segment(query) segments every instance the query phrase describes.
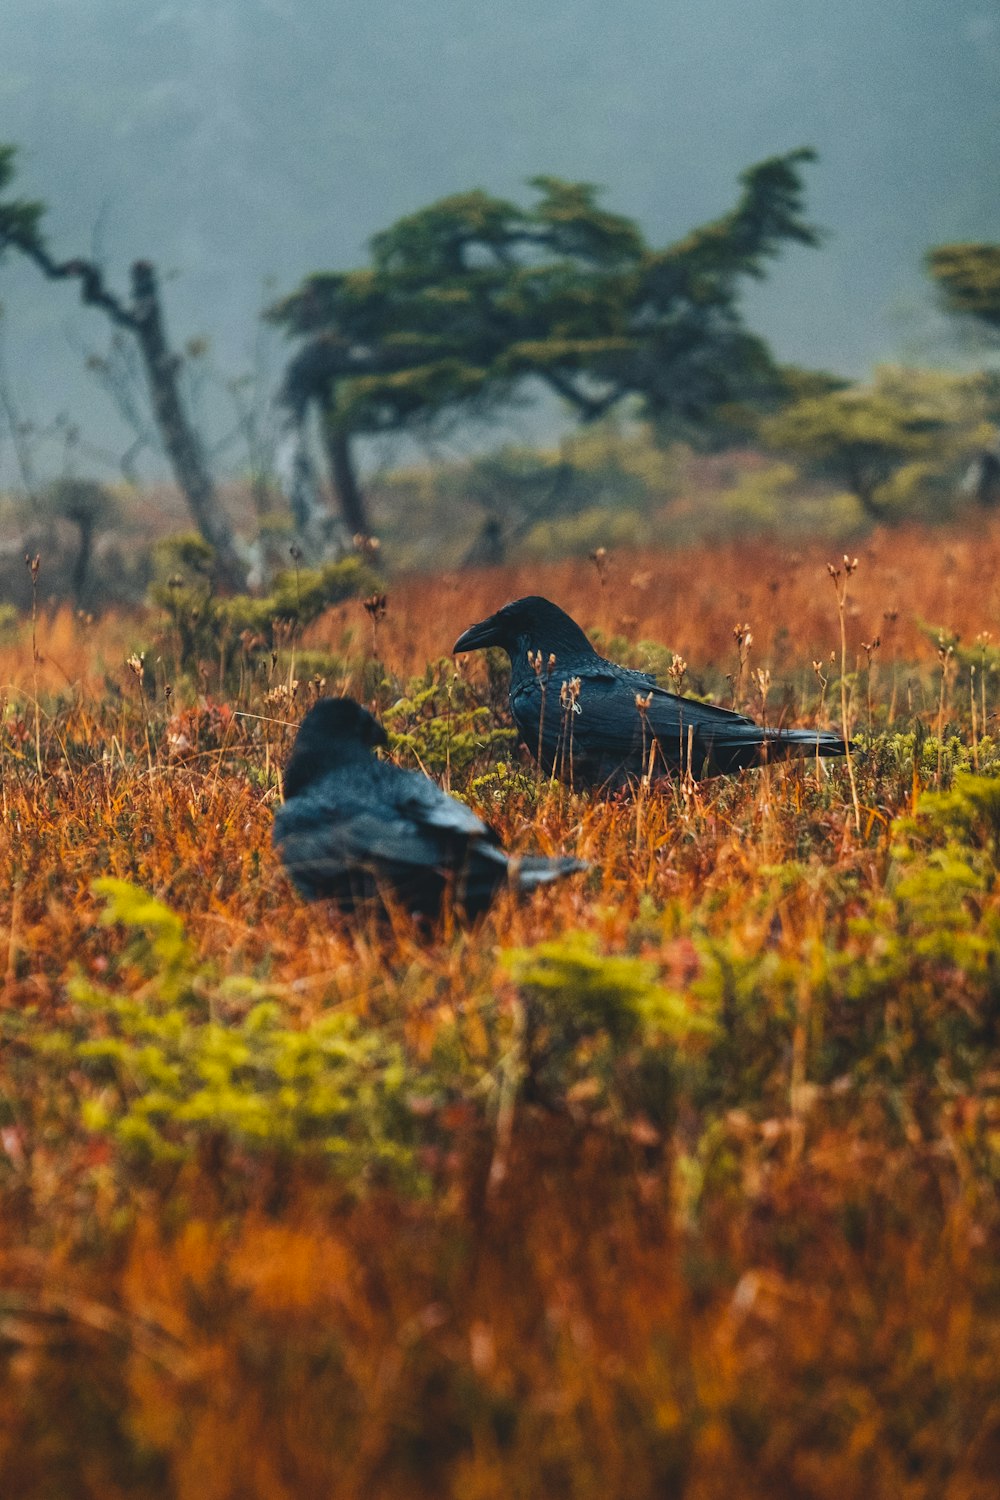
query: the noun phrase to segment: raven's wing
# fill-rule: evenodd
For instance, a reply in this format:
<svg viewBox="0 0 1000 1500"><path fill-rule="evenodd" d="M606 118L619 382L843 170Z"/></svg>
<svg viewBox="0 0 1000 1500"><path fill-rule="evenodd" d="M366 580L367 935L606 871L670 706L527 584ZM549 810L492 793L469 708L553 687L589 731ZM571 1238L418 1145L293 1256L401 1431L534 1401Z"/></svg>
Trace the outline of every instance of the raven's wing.
<svg viewBox="0 0 1000 1500"><path fill-rule="evenodd" d="M601 669L579 672L579 692L572 709L562 704L560 694L562 682L554 677L545 685L536 677L523 676L511 692L511 708L524 742L537 758L540 750L544 770L582 785L600 785L639 775L649 766L652 751L653 774L685 769L690 755L693 774L715 770L718 750L728 770L732 754L751 764L766 736L762 728L741 714L670 693L647 681L643 675L602 663ZM643 712L637 704L637 695L650 702Z"/></svg>
<svg viewBox="0 0 1000 1500"><path fill-rule="evenodd" d="M656 673L621 667L609 662L607 664L615 675L619 675L635 681L637 688L658 687L658 678Z"/></svg>
<svg viewBox="0 0 1000 1500"><path fill-rule="evenodd" d="M471 843L501 862L506 862L502 852L493 848L491 831L465 805L446 795L423 775L373 761L363 774L330 773L285 803L275 814L274 840L293 879L306 894L349 877L356 870L394 875L421 869L437 871L457 868Z"/></svg>
<svg viewBox="0 0 1000 1500"><path fill-rule="evenodd" d="M673 732L686 732L692 725L696 732L706 736L734 734L738 736L749 730L762 734L761 726L747 716L723 707L674 694L660 687L652 688L652 702L646 711L649 724L658 738Z"/></svg>
<svg viewBox="0 0 1000 1500"><path fill-rule="evenodd" d="M657 741L657 755L667 769L688 768L695 777L731 774L772 761L807 755L837 756L845 753L844 739L836 733L815 729L763 726L742 714L656 689L647 711L647 721Z"/></svg>
<svg viewBox="0 0 1000 1500"><path fill-rule="evenodd" d="M544 682L532 673L512 683L510 698L511 710L522 739L532 755L539 760L544 771L582 786L602 784L620 775L623 764L633 757L642 758L641 725L634 702L636 690L611 671L600 669L571 674L580 685L573 705L561 703L561 688L573 669L565 668L566 677L554 675Z"/></svg>
<svg viewBox="0 0 1000 1500"><path fill-rule="evenodd" d="M464 803L445 792L421 772L403 770L394 766L382 764L379 769L390 782L393 805L405 816L421 828L467 840L483 841L490 846L498 842L496 833Z"/></svg>
<svg viewBox="0 0 1000 1500"><path fill-rule="evenodd" d="M390 809L325 795L320 785L286 803L275 815L274 840L292 877L302 889L315 888L347 878L354 872L404 867L429 869L438 867L441 856L440 843L406 818Z"/></svg>

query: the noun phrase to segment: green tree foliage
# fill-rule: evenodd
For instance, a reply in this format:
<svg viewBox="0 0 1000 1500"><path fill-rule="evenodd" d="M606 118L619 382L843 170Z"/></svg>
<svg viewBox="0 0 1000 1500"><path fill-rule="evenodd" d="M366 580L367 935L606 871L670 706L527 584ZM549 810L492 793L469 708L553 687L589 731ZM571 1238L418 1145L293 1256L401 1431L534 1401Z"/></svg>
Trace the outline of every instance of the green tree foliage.
<svg viewBox="0 0 1000 1500"><path fill-rule="evenodd" d="M42 510L56 519L70 523L76 528L78 536L77 550L71 573L71 584L75 602L81 606L87 603L92 584L92 568L95 542L100 533L116 526L121 518L121 508L116 498L104 485L90 479L62 478L48 486L40 498Z"/></svg>
<svg viewBox="0 0 1000 1500"><path fill-rule="evenodd" d="M0 259L8 249L38 238L40 221L44 212L44 206L41 202L10 198L0 202ZM8 189L14 177L15 169L16 147L0 143L0 194Z"/></svg>
<svg viewBox="0 0 1000 1500"><path fill-rule="evenodd" d="M927 253L928 272L936 283L945 309L958 317L970 332L988 346L996 346L1000 335L1000 245L980 243L955 243L938 246ZM984 438L967 471L965 486L986 508L1000 504L1000 433L995 429ZM995 396L993 418L995 422L1000 401L1000 379L995 371L982 378L990 384Z"/></svg>
<svg viewBox="0 0 1000 1500"><path fill-rule="evenodd" d="M536 381L563 397L580 421L594 421L630 397L661 425L706 421L718 408L772 384L777 375L766 345L743 325L738 297L745 279L764 276L766 263L789 242L814 245L818 232L804 220L802 170L814 153L803 149L756 164L741 175L742 195L733 210L666 248L650 247L635 222L601 208L595 187L545 176L531 180L536 199L528 208L475 191L447 198L400 220L371 241L371 266L348 272L315 274L270 310L270 316L304 344L287 367L284 400L301 417L314 401L323 413L330 465L348 524L364 530L365 515L349 452L351 438L447 422L469 415L491 416Z"/></svg>
<svg viewBox="0 0 1000 1500"><path fill-rule="evenodd" d="M950 312L974 321L978 329L995 337L1000 333L1000 245L981 243L953 243L935 247L928 252L926 260L929 273L938 286L946 309Z"/></svg>
<svg viewBox="0 0 1000 1500"><path fill-rule="evenodd" d="M838 483L854 495L868 519L884 520L921 485L935 489L947 482L961 456L983 438L995 398L988 381L888 367L880 369L872 385L808 391L760 424L759 434L766 447L795 458L812 475Z"/></svg>

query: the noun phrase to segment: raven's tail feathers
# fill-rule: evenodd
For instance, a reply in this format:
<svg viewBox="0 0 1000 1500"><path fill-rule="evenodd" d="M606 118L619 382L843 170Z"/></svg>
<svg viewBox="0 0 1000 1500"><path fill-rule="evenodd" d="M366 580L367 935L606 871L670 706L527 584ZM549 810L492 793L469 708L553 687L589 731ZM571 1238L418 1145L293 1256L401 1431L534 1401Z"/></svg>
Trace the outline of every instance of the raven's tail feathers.
<svg viewBox="0 0 1000 1500"><path fill-rule="evenodd" d="M591 868L587 862L568 857L548 858L541 856L526 856L516 860L511 858L509 870L511 882L518 891L528 892L573 873L585 871Z"/></svg>
<svg viewBox="0 0 1000 1500"><path fill-rule="evenodd" d="M708 749L703 766L698 765L698 745L695 743L692 769L695 776L730 774L746 769L793 758L842 756L847 752L843 736L834 732L816 729L764 729L759 725L748 724L727 730L726 735L716 734Z"/></svg>
<svg viewBox="0 0 1000 1500"><path fill-rule="evenodd" d="M767 756L778 759L800 756L817 755L821 757L842 756L846 753L846 745L843 736L835 732L816 729L779 729L767 732Z"/></svg>

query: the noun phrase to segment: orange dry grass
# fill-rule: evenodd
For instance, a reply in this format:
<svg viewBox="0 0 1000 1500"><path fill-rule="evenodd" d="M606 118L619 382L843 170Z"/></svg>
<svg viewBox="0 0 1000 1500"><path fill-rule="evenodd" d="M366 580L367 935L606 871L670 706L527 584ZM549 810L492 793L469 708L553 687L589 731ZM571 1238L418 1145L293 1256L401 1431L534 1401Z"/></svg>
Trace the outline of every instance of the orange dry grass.
<svg viewBox="0 0 1000 1500"><path fill-rule="evenodd" d="M785 549L754 540L666 553L616 554L609 558L603 583L592 563L576 559L551 564L402 577L390 584L388 613L376 632L379 654L399 679L421 672L427 662L446 654L463 628L514 598L542 591L576 616L586 629L663 643L689 660L693 674L733 669L733 623L747 621L754 632L753 661L796 673L840 646L827 564L840 562L827 543ZM872 534L859 547L860 568L851 581L848 615L852 628L851 650L861 656L861 642L881 635L884 655L911 661L928 657L920 623L929 623L968 640L1000 623L1000 518L976 518L976 530L905 528ZM37 680L42 693L56 693L73 684L100 693L106 673L124 684L122 661L151 636L145 619L114 616L87 627L66 607L39 617ZM353 605L336 608L306 632L304 645L338 643L345 624L352 626L360 646L371 639L369 623ZM25 694L33 689L32 659L23 636L15 646L0 644L0 692Z"/></svg>
<svg viewBox="0 0 1000 1500"><path fill-rule="evenodd" d="M603 586L593 565L581 560L562 561L543 569L526 566L401 580L391 587L389 613L379 632L383 656L401 671L418 671L426 660L447 651L461 628L518 596L542 592L576 616L585 628L665 644L688 660L695 675L713 666L720 671L733 670L733 623L749 621L754 635L754 661L796 672L840 646L827 563L840 561L827 543L788 549L756 541L686 549L676 554L617 554L611 557ZM859 570L851 581L849 610L853 652L880 634L884 651L906 660L927 659L927 646L918 626L924 621L972 640L979 631L1000 626L1000 518L977 519L976 531L909 527L875 533L858 546Z"/></svg>
<svg viewBox="0 0 1000 1500"><path fill-rule="evenodd" d="M453 1104L425 1200L381 1189L360 1198L305 1164L196 1159L179 1169L130 1172L102 1138L67 1132L15 1074L0 1067L0 1493L13 1496L382 1500L510 1497L861 1500L993 1500L1000 1463L1000 1286L990 1250L1000 1229L995 1193L976 1164L998 1122L995 1074L961 1087L915 1076L809 1084L817 1047L872 1023L843 1002L812 1006L805 958L819 942L869 961L872 941L855 923L885 892L888 821L911 803L915 785L860 774L866 828L858 838L844 774L818 780L811 765L606 804L549 789L484 807L511 846L580 853L595 871L517 908L504 899L478 929L437 935L339 922L297 900L269 848L274 778L292 731L265 719L206 719L205 740L171 758L164 704L143 702L123 659L148 636L148 621L112 619L84 628L66 611L39 623L37 663L25 633L0 653L10 710L0 735L0 986L8 1013L67 1014L66 979L79 970L100 981L122 946L119 934L97 926L91 879L109 873L138 882L183 914L198 954L224 975L265 976L294 1025L341 1006L403 1035L414 1057L428 1057L444 1029L465 1016L472 1048L477 997L510 994L502 953L583 927L608 951L641 953L679 990L696 978L692 913L709 940L803 973L783 1015L749 1014L738 1076L720 1080L716 1117L683 1099L670 1140L520 1104L503 1175L497 1176L494 1128L472 1099ZM665 642L717 681L734 666L733 622L751 623L754 663L793 685L797 712L817 709L812 664L840 646L826 552L731 547L670 557L615 558L603 587L589 563L395 582L377 653L398 683L446 652L461 629L519 593L543 592L604 633ZM879 633L933 727L935 653L918 624L1000 636L1000 525L977 536L903 531L866 544L849 596L850 653ZM360 684L372 655L369 620L350 604L311 627L306 643L339 649L352 628L344 685ZM38 680L42 775L35 765L33 682ZM791 888L774 871L794 859L808 874ZM258 695L242 707L282 720Z"/></svg>

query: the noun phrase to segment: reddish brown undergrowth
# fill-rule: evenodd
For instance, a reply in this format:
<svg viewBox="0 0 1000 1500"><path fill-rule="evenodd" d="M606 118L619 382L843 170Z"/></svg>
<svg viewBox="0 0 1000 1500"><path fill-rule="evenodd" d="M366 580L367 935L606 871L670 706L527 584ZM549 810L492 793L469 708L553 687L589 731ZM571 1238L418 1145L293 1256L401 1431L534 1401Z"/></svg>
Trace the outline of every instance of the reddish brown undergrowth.
<svg viewBox="0 0 1000 1500"><path fill-rule="evenodd" d="M454 712L455 756L440 773L496 824L509 846L580 854L593 870L517 908L505 898L475 931L345 922L296 898L269 846L279 767L311 693L349 689L385 713L472 622L522 592L549 594L606 641L653 642L686 658L690 681L759 715L837 723L840 632L824 549L727 548L587 564L394 581L375 629L358 601L331 610L256 672L219 681L217 662L165 686L152 618L45 616L0 647L0 1021L0 1493L13 1498L547 1500L766 1500L993 1500L1000 1471L1000 960L996 728L1000 686L987 633L1000 642L1000 524L980 531L879 533L861 550L846 602L850 714L867 739L857 759L860 832L845 771L806 764L604 802L544 784L510 745L468 749L468 700L503 724L502 697L479 660L439 669L433 698L391 722L417 746L439 747L427 725ZM340 1017L353 1103L341 1107L350 1158L266 1120L309 1119L312 1059L284 1079L253 1060L254 1039L321 1036ZM104 924L97 876L132 882L181 917L188 938L180 981L121 924ZM188 1118L179 1078L219 1091L219 1117ZM379 1120L379 1155L351 1133L354 1109ZM732 626L746 623L754 638L740 685ZM240 1127L240 1103L253 1092L266 1118L258 1133ZM145 648L145 678L124 664Z"/></svg>

